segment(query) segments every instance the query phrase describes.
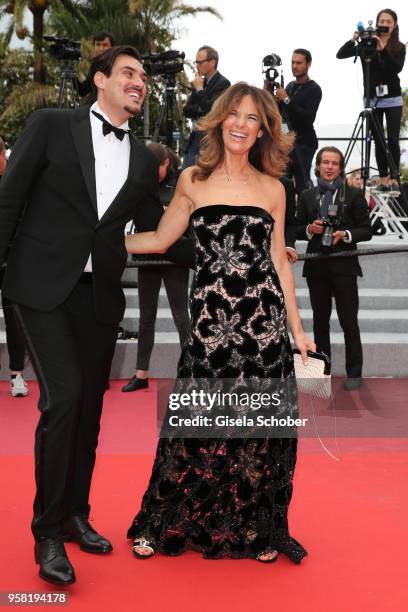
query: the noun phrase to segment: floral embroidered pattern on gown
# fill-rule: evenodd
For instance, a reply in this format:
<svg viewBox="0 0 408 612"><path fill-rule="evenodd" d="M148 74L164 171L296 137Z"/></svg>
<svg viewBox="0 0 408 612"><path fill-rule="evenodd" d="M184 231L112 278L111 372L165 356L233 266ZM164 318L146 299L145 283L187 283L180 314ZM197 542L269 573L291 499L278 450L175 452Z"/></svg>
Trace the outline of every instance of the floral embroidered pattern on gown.
<svg viewBox="0 0 408 612"><path fill-rule="evenodd" d="M308 553L288 532L288 510L292 495L298 438L294 437L285 438L210 439L184 438L160 438L149 484L143 498L141 508L128 531L128 538L144 536L153 542L156 549L164 554L177 555L188 549L200 551L205 558L256 558L259 554L275 549L297 563ZM286 314L282 290L270 256L270 243L274 221L265 209L255 206L207 205L192 212L190 223L196 246L196 266L190 297L191 323L189 335L180 357L177 374L178 378L262 378L285 379L294 377L293 358L286 325Z"/></svg>

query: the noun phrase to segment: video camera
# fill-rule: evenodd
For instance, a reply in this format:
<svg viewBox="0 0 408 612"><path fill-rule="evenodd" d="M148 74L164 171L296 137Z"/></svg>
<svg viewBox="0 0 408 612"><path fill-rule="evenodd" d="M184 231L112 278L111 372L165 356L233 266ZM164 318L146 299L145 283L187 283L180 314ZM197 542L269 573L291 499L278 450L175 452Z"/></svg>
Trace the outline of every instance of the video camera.
<svg viewBox="0 0 408 612"><path fill-rule="evenodd" d="M279 76L279 72L277 68L282 65L282 61L279 55L272 53L263 58L262 63L262 74L264 75L264 79L267 81L268 87L271 93L275 94L276 89L280 86L283 86L283 76L281 70L280 77L281 77L280 82L276 82Z"/></svg>
<svg viewBox="0 0 408 612"><path fill-rule="evenodd" d="M374 37L389 31L388 26L381 26L373 27L373 21L371 20L367 23L369 24L366 29L361 21L357 23L357 31L359 34L359 40L358 45L366 58L372 58L375 54L377 50L377 41Z"/></svg>
<svg viewBox="0 0 408 612"><path fill-rule="evenodd" d="M49 51L51 56L56 59L62 61L79 61L81 57L81 50L80 52L81 43L67 38L62 38L51 36L44 36L44 40L52 43L49 47Z"/></svg>
<svg viewBox="0 0 408 612"><path fill-rule="evenodd" d="M185 53L174 50L169 50L161 53L147 54L142 54L143 66L149 76L160 75L168 78L170 75L174 75L184 70L184 63Z"/></svg>

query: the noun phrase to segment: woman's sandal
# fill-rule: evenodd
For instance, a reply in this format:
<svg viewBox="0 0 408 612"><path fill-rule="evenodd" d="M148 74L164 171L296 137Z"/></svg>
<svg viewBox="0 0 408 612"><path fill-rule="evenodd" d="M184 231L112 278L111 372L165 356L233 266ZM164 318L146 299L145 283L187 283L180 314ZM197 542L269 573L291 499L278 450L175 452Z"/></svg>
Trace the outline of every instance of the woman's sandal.
<svg viewBox="0 0 408 612"><path fill-rule="evenodd" d="M278 551L274 550L270 551L266 551L257 555L256 560L263 563L272 563L277 561L278 555Z"/></svg>
<svg viewBox="0 0 408 612"><path fill-rule="evenodd" d="M153 547L152 542L148 540L143 537L135 538L132 545L132 550L135 556L141 559L151 558L156 552Z"/></svg>

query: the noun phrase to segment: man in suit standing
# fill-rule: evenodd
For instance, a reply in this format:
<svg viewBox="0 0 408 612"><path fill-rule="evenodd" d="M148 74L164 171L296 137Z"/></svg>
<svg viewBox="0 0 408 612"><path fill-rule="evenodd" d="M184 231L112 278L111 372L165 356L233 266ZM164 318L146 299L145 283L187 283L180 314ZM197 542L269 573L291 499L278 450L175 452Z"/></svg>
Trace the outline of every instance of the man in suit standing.
<svg viewBox="0 0 408 612"><path fill-rule="evenodd" d="M128 132L128 119L140 111L146 92L146 76L137 50L132 47L114 47L93 59L90 78L97 91L97 102L74 110L43 109L34 113L14 148L0 187L0 267L3 262L9 242L22 211L25 207L9 256L2 291L11 302L22 329L40 385L40 417L35 436L35 465L36 491L32 529L35 540L35 556L42 579L64 586L75 581L74 570L67 557L62 539L75 540L85 552L104 554L112 549L110 542L95 531L89 522L89 497L103 401L119 325L126 307L120 279L126 262L124 227L133 218L139 232L156 228L163 212L158 195L156 161L153 155ZM188 262L191 256L191 243L184 239L168 250L168 258L179 263Z"/></svg>
<svg viewBox="0 0 408 612"><path fill-rule="evenodd" d="M195 62L197 73L192 83L193 90L188 99L183 111L185 116L191 119L195 122L210 111L215 101L231 84L229 80L219 73L217 69L219 58L218 52L210 46L204 45L198 49ZM184 168L194 165L199 151L200 142L204 134L193 128L188 143L183 165Z"/></svg>
<svg viewBox="0 0 408 612"><path fill-rule="evenodd" d="M303 192L300 197L297 210L298 238L308 240L307 253L318 253L322 251L322 239L325 229L325 218L335 219L331 243L327 250L332 252L355 251L357 242L370 240L372 236L368 206L361 191L346 184L344 178L344 156L336 147L324 147L318 153L316 159L316 174L318 178L318 186ZM358 320L358 295L357 276L362 276L362 271L358 261L358 257L354 255L349 257L322 259L315 261L306 260L303 271L307 281L313 313L314 338L318 351L322 351L330 357L330 320L332 308L332 296L334 296L340 324L344 333L345 343L347 379L344 385L346 389L351 390L359 388L361 384L363 356Z"/></svg>

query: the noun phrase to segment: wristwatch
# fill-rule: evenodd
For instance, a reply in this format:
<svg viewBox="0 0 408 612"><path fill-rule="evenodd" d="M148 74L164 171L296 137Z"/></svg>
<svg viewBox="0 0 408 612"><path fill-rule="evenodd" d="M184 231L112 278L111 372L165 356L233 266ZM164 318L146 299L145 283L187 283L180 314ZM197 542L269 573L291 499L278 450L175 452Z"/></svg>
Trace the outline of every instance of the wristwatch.
<svg viewBox="0 0 408 612"><path fill-rule="evenodd" d="M290 99L288 96L283 99L283 103L287 105L290 103Z"/></svg>

